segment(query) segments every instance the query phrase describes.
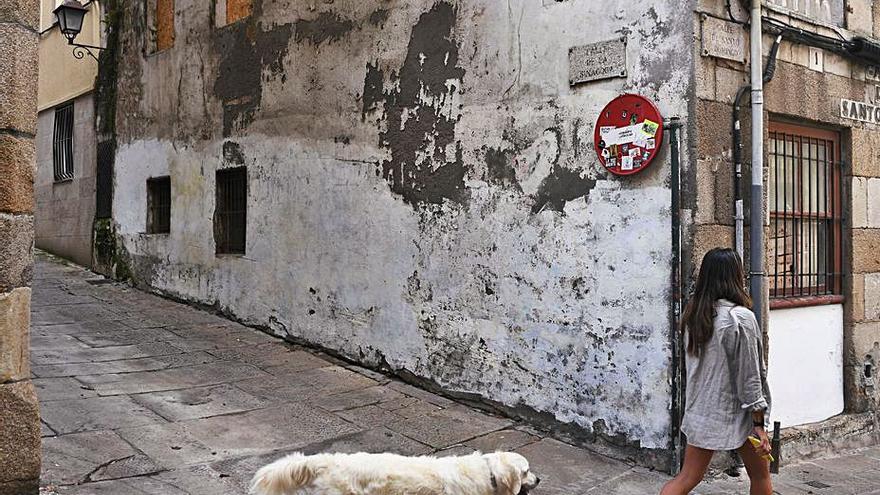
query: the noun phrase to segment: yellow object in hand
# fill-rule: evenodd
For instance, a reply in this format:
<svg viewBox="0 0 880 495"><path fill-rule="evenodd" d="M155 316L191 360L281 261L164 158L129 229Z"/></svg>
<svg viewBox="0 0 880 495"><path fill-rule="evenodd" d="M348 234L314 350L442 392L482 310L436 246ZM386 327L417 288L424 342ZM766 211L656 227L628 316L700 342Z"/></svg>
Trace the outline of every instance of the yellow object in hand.
<svg viewBox="0 0 880 495"><path fill-rule="evenodd" d="M758 438L754 436L748 436L748 439L756 449L758 447L761 445L761 440ZM773 456L769 454L766 455L761 457L769 462L773 462L774 460Z"/></svg>

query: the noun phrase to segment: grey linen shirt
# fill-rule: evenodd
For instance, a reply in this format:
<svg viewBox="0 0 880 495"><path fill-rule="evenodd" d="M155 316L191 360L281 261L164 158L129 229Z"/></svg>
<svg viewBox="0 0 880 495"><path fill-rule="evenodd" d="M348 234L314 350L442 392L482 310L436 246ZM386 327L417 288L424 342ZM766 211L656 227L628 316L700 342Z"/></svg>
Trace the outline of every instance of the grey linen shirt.
<svg viewBox="0 0 880 495"><path fill-rule="evenodd" d="M686 388L686 407L681 429L687 437L688 444L708 450L733 450L742 446L753 429L751 411L770 409L770 396L763 359L763 343L759 326L751 310L720 299L715 305L714 331L699 357L686 354L687 381Z"/></svg>

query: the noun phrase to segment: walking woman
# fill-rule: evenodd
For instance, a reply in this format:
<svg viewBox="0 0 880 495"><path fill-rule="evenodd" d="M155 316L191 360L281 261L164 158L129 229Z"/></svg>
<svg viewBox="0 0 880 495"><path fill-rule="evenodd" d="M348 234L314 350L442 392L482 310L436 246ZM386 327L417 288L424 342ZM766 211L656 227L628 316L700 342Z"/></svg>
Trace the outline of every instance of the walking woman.
<svg viewBox="0 0 880 495"><path fill-rule="evenodd" d="M764 458L770 451L770 443L765 428L770 402L763 359L763 344L759 326L751 309L751 300L744 290L744 274L740 256L731 249L716 248L707 253L703 259L695 291L684 312L683 327L687 349L686 360L687 375L686 406L681 430L688 437L682 471L662 488L661 495L686 495L701 482L715 451L738 450L751 480L750 495L772 495L772 490L768 462ZM754 448L748 440L750 434L760 439L760 445Z"/></svg>

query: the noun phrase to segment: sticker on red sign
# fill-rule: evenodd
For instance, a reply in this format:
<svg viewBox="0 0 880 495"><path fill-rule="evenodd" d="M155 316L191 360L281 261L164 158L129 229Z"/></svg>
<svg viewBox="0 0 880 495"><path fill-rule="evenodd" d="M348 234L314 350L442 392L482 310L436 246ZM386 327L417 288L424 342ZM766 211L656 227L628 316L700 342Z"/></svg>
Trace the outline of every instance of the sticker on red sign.
<svg viewBox="0 0 880 495"><path fill-rule="evenodd" d="M595 127L594 143L600 162L612 173L619 175L632 175L645 169L654 159L659 151L662 141L662 117L654 104L642 96L631 94L624 94L611 101L601 112Z"/></svg>

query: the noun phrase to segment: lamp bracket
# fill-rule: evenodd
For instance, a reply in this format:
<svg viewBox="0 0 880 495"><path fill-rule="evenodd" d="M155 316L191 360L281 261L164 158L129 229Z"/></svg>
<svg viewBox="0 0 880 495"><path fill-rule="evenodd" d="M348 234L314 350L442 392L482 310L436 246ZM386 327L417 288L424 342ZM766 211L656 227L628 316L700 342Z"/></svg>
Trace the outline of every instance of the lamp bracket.
<svg viewBox="0 0 880 495"><path fill-rule="evenodd" d="M92 57L96 62L100 60L98 58L92 51L92 49L100 51L104 49L103 47L73 43L71 40L67 43L73 47L73 56L77 59L83 59L86 54Z"/></svg>

